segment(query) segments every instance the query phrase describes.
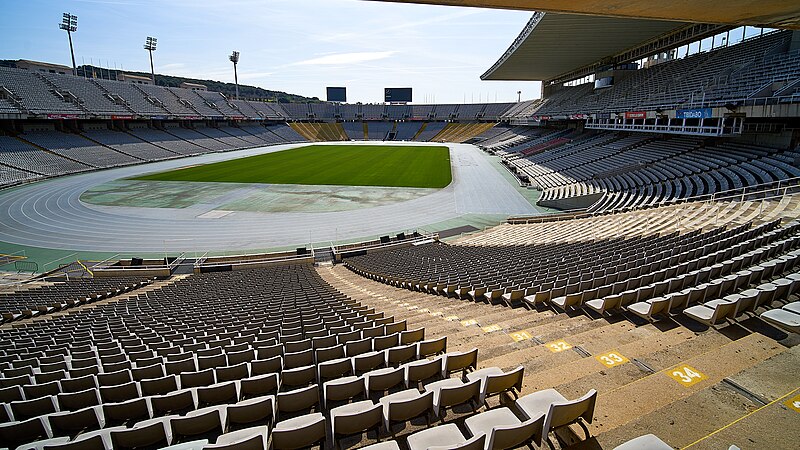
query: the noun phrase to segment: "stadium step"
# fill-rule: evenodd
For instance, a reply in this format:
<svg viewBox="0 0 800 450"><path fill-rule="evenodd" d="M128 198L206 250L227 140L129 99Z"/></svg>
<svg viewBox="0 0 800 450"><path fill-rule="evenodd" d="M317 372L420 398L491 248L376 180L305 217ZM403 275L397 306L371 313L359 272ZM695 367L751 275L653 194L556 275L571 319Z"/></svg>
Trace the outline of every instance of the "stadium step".
<svg viewBox="0 0 800 450"><path fill-rule="evenodd" d="M615 446L644 430L658 430L659 438L674 446L684 448L726 448L733 443L741 448L780 448L787 437L797 440L797 412L787 405L800 391L800 385L797 381L796 371L800 364L800 347L796 346L782 352L686 398L638 418L625 425L596 436L603 448Z"/></svg>
<svg viewBox="0 0 800 450"><path fill-rule="evenodd" d="M682 361L668 366L653 374L638 378L630 383L609 390L597 387L599 394L597 406L598 420L593 424L594 434L601 433L619 427L661 408L670 408L676 402L683 401L696 392L709 387L728 377L754 366L782 352L785 348L771 339L757 334L751 334L738 340L732 341L711 351L688 358L686 352L681 352Z"/></svg>

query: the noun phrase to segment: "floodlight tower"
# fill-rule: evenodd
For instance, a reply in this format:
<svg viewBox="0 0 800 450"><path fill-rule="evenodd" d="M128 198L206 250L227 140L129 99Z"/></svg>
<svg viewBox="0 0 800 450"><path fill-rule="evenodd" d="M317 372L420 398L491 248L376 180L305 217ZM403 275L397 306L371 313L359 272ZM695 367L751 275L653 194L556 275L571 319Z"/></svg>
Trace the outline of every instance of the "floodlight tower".
<svg viewBox="0 0 800 450"><path fill-rule="evenodd" d="M67 32L70 46L71 57L73 69L73 75L77 75L77 71L76 67L73 44L71 37L71 33L77 31L77 21L78 17L69 13L63 13L62 18L62 23L58 25L61 30L65 30Z"/></svg>
<svg viewBox="0 0 800 450"><path fill-rule="evenodd" d="M521 102L521 92L523 91L519 90L517 91L518 97L518 102Z"/></svg>
<svg viewBox="0 0 800 450"><path fill-rule="evenodd" d="M231 55L229 56L229 60L233 63L234 69L235 82L236 94L236 99L239 100L238 74L237 73L237 64L239 61L239 57L240 53L237 51L233 51Z"/></svg>
<svg viewBox="0 0 800 450"><path fill-rule="evenodd" d="M154 85L156 84L154 72L153 57L152 53L156 50L157 43L157 39L152 37L147 36L144 46L144 50L148 50L150 58L151 72L151 80Z"/></svg>

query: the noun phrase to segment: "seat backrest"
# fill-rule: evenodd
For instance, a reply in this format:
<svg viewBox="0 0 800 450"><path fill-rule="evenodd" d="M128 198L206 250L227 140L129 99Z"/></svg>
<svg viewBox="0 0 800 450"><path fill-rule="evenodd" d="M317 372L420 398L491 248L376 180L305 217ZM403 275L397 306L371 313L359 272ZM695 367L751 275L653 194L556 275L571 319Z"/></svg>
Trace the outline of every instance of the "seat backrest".
<svg viewBox="0 0 800 450"><path fill-rule="evenodd" d="M197 406L193 392L187 388L182 390L176 391L163 395L150 397L154 416L157 416L167 412L178 411L186 409L193 409Z"/></svg>
<svg viewBox="0 0 800 450"><path fill-rule="evenodd" d="M439 337L441 338L422 341L418 343L418 355L421 359L429 356L436 355L446 352L447 344L447 336Z"/></svg>
<svg viewBox="0 0 800 450"><path fill-rule="evenodd" d="M422 381L436 376L440 374L442 370L442 358L436 358L432 360L422 360L418 362L411 363L404 365L406 372L406 378L410 383Z"/></svg>
<svg viewBox="0 0 800 450"><path fill-rule="evenodd" d="M425 332L425 328L418 328L418 329L403 331L400 334L400 344L406 344L415 343L424 340Z"/></svg>
<svg viewBox="0 0 800 450"><path fill-rule="evenodd" d="M466 383L461 386L444 387L440 390L439 397L439 407L449 407L465 403L471 400L479 404L480 400L481 382L480 378Z"/></svg>
<svg viewBox="0 0 800 450"><path fill-rule="evenodd" d="M201 371L191 372L185 372L180 374L180 378L181 388L185 388L207 386L215 383L215 378L213 369L206 369Z"/></svg>
<svg viewBox="0 0 800 450"><path fill-rule="evenodd" d="M541 445L543 424L546 416L542 413L539 417L525 421L517 425L506 425L493 427L491 435L489 439L489 448L503 448L503 449L520 447L533 441L537 446Z"/></svg>
<svg viewBox="0 0 800 450"><path fill-rule="evenodd" d="M332 417L333 423L333 429L337 435L346 435L363 432L379 426L383 420L383 416L382 412L383 408L381 404L376 404L370 408L356 414L342 415L337 415Z"/></svg>
<svg viewBox="0 0 800 450"><path fill-rule="evenodd" d="M454 352L446 355L445 364L445 369L446 374L450 374L450 373L463 370L474 369L477 364L477 359L478 349L474 347L472 350L461 352Z"/></svg>
<svg viewBox="0 0 800 450"><path fill-rule="evenodd" d="M110 432L110 438L114 449L129 449L152 446L160 444L168 445L165 425L168 428L170 419L179 417L177 416L166 416L158 421L145 421L148 425L141 425L137 424L132 428Z"/></svg>
<svg viewBox="0 0 800 450"><path fill-rule="evenodd" d="M387 364L393 364L402 363L413 359L416 357L417 351L415 344L407 344L405 345L401 345L390 348L387 351Z"/></svg>
<svg viewBox="0 0 800 450"><path fill-rule="evenodd" d="M313 384L313 385L287 392L279 393L277 396L278 410L284 412L292 412L304 410L319 403L319 389L317 384Z"/></svg>
<svg viewBox="0 0 800 450"><path fill-rule="evenodd" d="M174 437L181 436L194 436L200 434L206 433L212 430L219 429L221 432L223 426L219 410L215 407L211 407L198 410L188 413L184 416L172 419L169 423Z"/></svg>
<svg viewBox="0 0 800 450"><path fill-rule="evenodd" d="M517 393L521 391L524 372L524 366L519 366L515 369L500 375L489 375L486 379L486 383L484 393L487 396L504 392L514 389Z"/></svg>
<svg viewBox="0 0 800 450"><path fill-rule="evenodd" d="M11 447L17 445L42 439L49 438L44 420L41 416L23 421L11 422L0 424L0 442L3 442L3 445Z"/></svg>
<svg viewBox="0 0 800 450"><path fill-rule="evenodd" d="M140 398L120 403L107 403L102 405L103 415L107 422L134 420L144 420L150 418L150 410L145 398Z"/></svg>
<svg viewBox="0 0 800 450"><path fill-rule="evenodd" d="M401 366L393 370L387 370L386 373L375 374L365 373L364 377L369 385L369 391L377 391L384 392L398 385L404 381L405 377L405 371Z"/></svg>
<svg viewBox="0 0 800 450"><path fill-rule="evenodd" d="M327 402L329 400L333 400L335 401L353 398L365 392L365 385L363 377L358 377L346 383L325 383L323 386L323 394Z"/></svg>
<svg viewBox="0 0 800 450"><path fill-rule="evenodd" d="M738 302L739 301L730 301L732 302L721 303L717 304L714 312L712 316L711 322L715 323L722 320L726 318L733 318Z"/></svg>
<svg viewBox="0 0 800 450"><path fill-rule="evenodd" d="M413 399L395 401L390 401L388 408L388 418L390 422L401 421L405 421L419 416L433 409L433 391L421 394Z"/></svg>
<svg viewBox="0 0 800 450"><path fill-rule="evenodd" d="M582 418L588 423L592 423L597 395L597 390L591 389L587 394L575 400L563 402L555 402L551 404L543 426L543 434L560 427L573 423Z"/></svg>
<svg viewBox="0 0 800 450"><path fill-rule="evenodd" d="M252 360L250 364L251 376L275 373L280 373L283 369L283 357L279 355L264 359Z"/></svg>
<svg viewBox="0 0 800 450"><path fill-rule="evenodd" d="M342 359L326 361L318 364L317 369L319 380L336 378L352 373L352 363L350 359L343 358Z"/></svg>
<svg viewBox="0 0 800 450"><path fill-rule="evenodd" d="M314 363L314 353L313 349L309 349L297 352L285 353L283 358L285 368L295 368L310 365Z"/></svg>
<svg viewBox="0 0 800 450"><path fill-rule="evenodd" d="M356 372L367 371L383 365L385 362L385 357L384 353L378 352L370 354L354 356L352 359L353 366Z"/></svg>
<svg viewBox="0 0 800 450"><path fill-rule="evenodd" d="M59 443L55 442L41 447L42 449L53 450L105 450L106 446L101 435L95 435L85 439L81 439Z"/></svg>
<svg viewBox="0 0 800 450"><path fill-rule="evenodd" d="M331 360L345 357L344 345L340 344L324 348L320 348L315 351L316 362L319 363Z"/></svg>
<svg viewBox="0 0 800 450"><path fill-rule="evenodd" d="M173 391L177 389L177 377L174 375L167 375L169 376L152 379L146 379L139 382L142 394L146 396L164 394Z"/></svg>
<svg viewBox="0 0 800 450"><path fill-rule="evenodd" d="M57 411L55 396L45 396L37 399L14 401L9 404L14 415L14 416L18 421L55 412Z"/></svg>
<svg viewBox="0 0 800 450"><path fill-rule="evenodd" d="M428 447L428 450L483 450L485 447L486 435L482 433L469 439L462 443L452 446L436 446Z"/></svg>

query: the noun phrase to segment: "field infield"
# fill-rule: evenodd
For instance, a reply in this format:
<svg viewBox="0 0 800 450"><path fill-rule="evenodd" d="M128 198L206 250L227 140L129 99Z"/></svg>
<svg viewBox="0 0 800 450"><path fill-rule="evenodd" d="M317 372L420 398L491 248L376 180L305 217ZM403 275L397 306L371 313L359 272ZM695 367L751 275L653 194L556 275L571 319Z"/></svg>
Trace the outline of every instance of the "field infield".
<svg viewBox="0 0 800 450"><path fill-rule="evenodd" d="M132 179L141 180L284 184L440 188L447 186L452 180L449 149L445 146L339 145L310 145L287 150L139 176Z"/></svg>

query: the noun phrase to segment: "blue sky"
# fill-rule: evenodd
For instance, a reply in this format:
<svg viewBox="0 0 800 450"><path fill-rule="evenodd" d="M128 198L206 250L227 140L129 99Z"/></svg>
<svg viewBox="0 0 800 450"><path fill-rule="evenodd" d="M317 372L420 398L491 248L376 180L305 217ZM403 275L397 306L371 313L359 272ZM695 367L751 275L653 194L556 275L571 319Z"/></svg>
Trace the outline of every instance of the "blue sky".
<svg viewBox="0 0 800 450"><path fill-rule="evenodd" d="M524 99L539 98L539 82L483 82L478 78L502 54L528 21L530 12L399 4L354 0L4 0L4 14L0 15L0 59L31 59L70 65L66 34L57 27L63 11L79 16L78 32L73 35L77 63L88 62L131 70L150 71L147 53L142 47L146 36L158 37L158 48L154 55L156 73L233 82L232 66L227 57L233 49L240 51L239 82L297 94L324 98L326 86L347 86L349 102L382 102L384 87L413 87L415 103L516 101L519 89Z"/></svg>

